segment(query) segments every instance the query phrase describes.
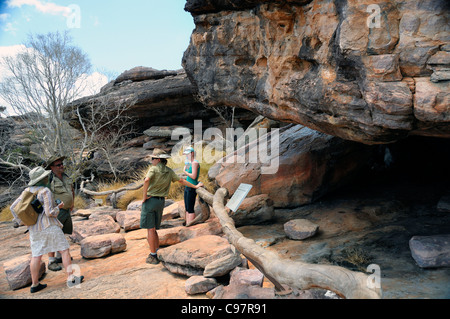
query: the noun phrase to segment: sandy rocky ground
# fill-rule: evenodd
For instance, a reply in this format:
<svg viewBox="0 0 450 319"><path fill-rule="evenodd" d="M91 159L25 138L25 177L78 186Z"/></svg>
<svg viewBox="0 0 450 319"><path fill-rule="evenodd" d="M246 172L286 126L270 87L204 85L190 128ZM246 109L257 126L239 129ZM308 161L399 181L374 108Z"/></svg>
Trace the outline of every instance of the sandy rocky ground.
<svg viewBox="0 0 450 319"><path fill-rule="evenodd" d="M403 193L394 191L406 185L396 185L389 188L360 191L361 187L357 187L350 191L345 189L340 192L329 196L314 204L291 210L276 210L276 221L269 225L245 226L238 229L246 236L253 239L268 249L275 250L283 258L308 262L337 264L355 270L366 271L369 264L376 264L380 266L383 298L391 299L404 298L408 299L419 298L450 298L450 268L430 269L421 269L411 256L408 241L414 235L450 234L450 213L437 211L436 204L439 198L435 189L424 190L419 188L415 189L408 184L408 192ZM175 299L208 298L205 294L191 296L185 293L185 276L172 274L162 264L150 265L145 263L148 247L144 230L122 232L127 242L127 248L124 252L97 259L84 259L80 254L80 245L71 242L71 253L73 257L73 263L78 265L86 279L79 288L66 288L64 272L54 272L47 270L42 282L48 284L47 288L36 294L29 294L29 287L12 291L9 287L3 267L3 261L30 253L28 235L24 233L24 228L13 229L11 222L1 222L0 227L0 298L28 298L135 299L139 298L160 299ZM287 239L283 229L283 223L294 218L305 218L319 225L319 231L314 237L301 241ZM361 261L356 261L348 256L359 256ZM271 287L271 283L265 280L264 287ZM44 256L44 261L48 264L48 258ZM422 196L411 196L416 193Z"/></svg>

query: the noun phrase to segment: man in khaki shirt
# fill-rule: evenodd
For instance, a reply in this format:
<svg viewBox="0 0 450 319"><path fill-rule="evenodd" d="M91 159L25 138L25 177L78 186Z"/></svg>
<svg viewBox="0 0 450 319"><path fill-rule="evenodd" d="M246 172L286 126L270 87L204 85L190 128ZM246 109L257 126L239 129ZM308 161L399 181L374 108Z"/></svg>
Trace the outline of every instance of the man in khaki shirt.
<svg viewBox="0 0 450 319"><path fill-rule="evenodd" d="M71 212L74 205L74 190L72 185L72 181L67 174L64 173L64 167L63 160L66 158L63 156L53 156L47 161L45 169L51 169L52 172L49 177L49 187L53 194L56 201L60 201L64 204L58 215L58 219L63 225L63 234L72 234L73 230L73 226L71 216ZM55 257L55 253L49 253L49 262L48 269L55 271L62 269L58 263L61 262L59 257Z"/></svg>
<svg viewBox="0 0 450 319"><path fill-rule="evenodd" d="M196 185L194 185L184 179L180 178L172 169L166 166L167 160L170 156L162 150L158 149L154 149L152 156L152 166L149 170L144 180L140 227L147 230L147 238L150 249L150 253L146 260L147 263L154 264L159 263L156 252L159 247L159 239L157 231L160 227L164 206L165 198L168 194L170 189L171 182L178 182L182 184L196 189L204 185L201 182Z"/></svg>

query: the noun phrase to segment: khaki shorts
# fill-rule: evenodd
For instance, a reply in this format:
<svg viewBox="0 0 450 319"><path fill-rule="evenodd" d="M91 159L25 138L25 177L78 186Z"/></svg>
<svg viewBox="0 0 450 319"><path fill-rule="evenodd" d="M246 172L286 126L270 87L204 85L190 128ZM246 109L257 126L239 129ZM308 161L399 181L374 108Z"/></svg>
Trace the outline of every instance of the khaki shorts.
<svg viewBox="0 0 450 319"><path fill-rule="evenodd" d="M164 197L152 197L145 201L142 206L141 212L140 227L144 229L152 229L150 228L160 229L160 225L161 223L165 200Z"/></svg>

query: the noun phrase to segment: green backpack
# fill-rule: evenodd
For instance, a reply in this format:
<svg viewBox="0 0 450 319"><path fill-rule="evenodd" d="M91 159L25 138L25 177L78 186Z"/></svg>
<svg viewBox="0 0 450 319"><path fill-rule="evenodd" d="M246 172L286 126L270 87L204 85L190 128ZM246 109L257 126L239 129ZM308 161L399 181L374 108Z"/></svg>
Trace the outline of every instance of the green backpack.
<svg viewBox="0 0 450 319"><path fill-rule="evenodd" d="M43 209L42 205L37 198L38 191L34 193L28 191L27 189L22 192L22 200L18 203L14 209L16 213L18 218L27 226L31 226L36 224L38 218L38 214L42 213Z"/></svg>

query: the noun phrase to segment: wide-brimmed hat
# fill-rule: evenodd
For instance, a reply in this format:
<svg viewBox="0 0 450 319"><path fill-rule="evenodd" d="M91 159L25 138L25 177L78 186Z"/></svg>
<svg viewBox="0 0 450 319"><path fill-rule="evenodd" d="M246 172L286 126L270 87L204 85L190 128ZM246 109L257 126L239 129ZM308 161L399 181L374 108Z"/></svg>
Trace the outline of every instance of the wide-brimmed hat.
<svg viewBox="0 0 450 319"><path fill-rule="evenodd" d="M170 155L168 154L164 151L160 149L155 148L151 156L152 158L156 158L165 159L170 158Z"/></svg>
<svg viewBox="0 0 450 319"><path fill-rule="evenodd" d="M193 152L195 152L193 147L188 147L184 150L183 154L185 155L189 154Z"/></svg>
<svg viewBox="0 0 450 319"><path fill-rule="evenodd" d="M66 157L65 156L55 155L51 157L46 161L45 168L46 169L48 170L52 164L58 160L64 160Z"/></svg>
<svg viewBox="0 0 450 319"><path fill-rule="evenodd" d="M42 180L50 174L51 172L50 170L46 170L43 168L39 166L31 170L29 174L30 180L30 181L28 184L28 186L32 186L36 184L40 181Z"/></svg>

